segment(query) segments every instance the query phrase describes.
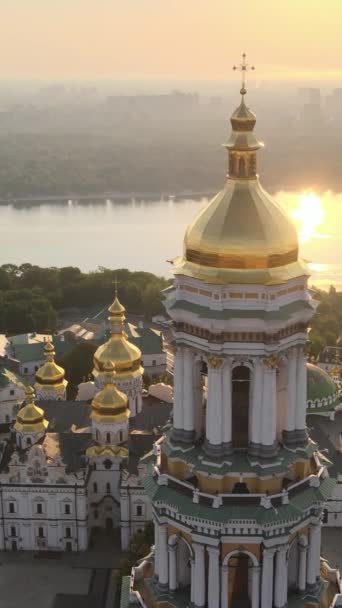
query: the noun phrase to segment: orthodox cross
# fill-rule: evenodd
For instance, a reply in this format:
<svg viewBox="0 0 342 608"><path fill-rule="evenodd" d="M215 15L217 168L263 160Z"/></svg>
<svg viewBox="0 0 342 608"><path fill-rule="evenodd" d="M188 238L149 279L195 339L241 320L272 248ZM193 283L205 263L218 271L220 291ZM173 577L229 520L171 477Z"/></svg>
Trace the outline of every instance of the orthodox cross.
<svg viewBox="0 0 342 608"><path fill-rule="evenodd" d="M239 70L241 73L242 78L242 82L240 91L241 95L245 95L246 94L246 90L245 86L246 84L246 72L250 71L250 70L254 71L255 67L248 64L247 65L246 58L246 53L242 53L242 62L238 66L234 65L232 70Z"/></svg>
<svg viewBox="0 0 342 608"><path fill-rule="evenodd" d="M117 298L118 288L118 282L116 274L114 280L115 291L115 295Z"/></svg>

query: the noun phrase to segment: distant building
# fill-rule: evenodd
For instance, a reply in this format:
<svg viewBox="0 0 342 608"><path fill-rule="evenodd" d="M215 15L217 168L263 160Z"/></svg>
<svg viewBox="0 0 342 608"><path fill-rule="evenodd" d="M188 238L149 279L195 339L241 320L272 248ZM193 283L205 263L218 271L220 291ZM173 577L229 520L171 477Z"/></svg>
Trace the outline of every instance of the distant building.
<svg viewBox="0 0 342 608"><path fill-rule="evenodd" d="M338 365L342 365L342 347L326 346L320 354L319 356L318 365L323 369L328 372L329 372L333 369Z"/></svg>

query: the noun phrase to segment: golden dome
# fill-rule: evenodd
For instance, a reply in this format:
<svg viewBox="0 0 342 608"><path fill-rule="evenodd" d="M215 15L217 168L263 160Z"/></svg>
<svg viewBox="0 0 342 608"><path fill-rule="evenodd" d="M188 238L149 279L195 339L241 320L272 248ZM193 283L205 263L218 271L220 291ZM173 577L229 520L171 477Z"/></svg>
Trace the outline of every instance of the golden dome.
<svg viewBox="0 0 342 608"><path fill-rule="evenodd" d="M48 421L44 419L44 410L38 407L34 402L34 391L30 386L25 390L26 396L26 403L24 407L20 409L17 415L15 424L14 425L14 430L22 432L34 432L45 431L48 426Z"/></svg>
<svg viewBox="0 0 342 608"><path fill-rule="evenodd" d="M200 213L188 228L185 236L183 257L175 261L175 274L183 274L212 283L260 283L264 284L285 281L293 277L307 274L306 266L298 258L298 241L295 227L283 209L261 186L256 171L256 152L261 145L254 136L255 115L246 107L244 100L245 89L241 103L233 115L231 120L233 131L226 147L229 153L229 169L225 186Z"/></svg>
<svg viewBox="0 0 342 608"><path fill-rule="evenodd" d="M95 376L104 371L105 364L109 361L113 362L116 372L118 376L124 375L127 376L136 374L141 375L142 371L141 364L141 359L142 355L140 349L129 342L123 328L125 317L124 313L125 309L121 304L116 296L115 300L108 310L109 314L109 319L111 326L111 336L109 340L98 348L94 355L94 364L95 368L93 372Z"/></svg>
<svg viewBox="0 0 342 608"><path fill-rule="evenodd" d="M53 344L51 342L47 342L44 347L44 351L45 361L41 367L37 370L36 375L37 386L49 386L54 387L61 384L66 384L65 379L64 381L65 373L64 369L56 364L54 360L55 352Z"/></svg>
<svg viewBox="0 0 342 608"><path fill-rule="evenodd" d="M97 393L94 397L91 404L93 409L91 417L96 420L104 420L108 421L113 419L118 420L129 418L130 414L129 410L127 408L128 398L124 393L118 390L114 383L115 375L115 367L111 361L107 361L104 365L104 374L105 384L104 388Z"/></svg>

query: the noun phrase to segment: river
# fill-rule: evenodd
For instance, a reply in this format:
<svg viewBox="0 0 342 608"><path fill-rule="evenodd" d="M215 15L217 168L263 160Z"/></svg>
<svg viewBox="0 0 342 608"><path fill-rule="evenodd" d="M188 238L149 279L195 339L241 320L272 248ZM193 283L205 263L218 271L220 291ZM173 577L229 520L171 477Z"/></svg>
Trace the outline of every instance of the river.
<svg viewBox="0 0 342 608"><path fill-rule="evenodd" d="M84 203L73 201L57 204L49 202L30 206L0 206L1 239L0 264L9 262L17 264L28 262L42 266L78 266L84 271L93 270L100 266L150 271L156 274L170 276L171 268L167 261L181 254L184 234L186 227L208 200L204 198L196 200L186 199L174 200L113 202L109 200L103 203L88 201ZM292 216L300 235L301 255L310 262L313 283L321 287L326 287L333 283L342 289L342 256L341 239L342 211L342 194L325 193L319 196L311 192L302 193L280 192L275 196Z"/></svg>

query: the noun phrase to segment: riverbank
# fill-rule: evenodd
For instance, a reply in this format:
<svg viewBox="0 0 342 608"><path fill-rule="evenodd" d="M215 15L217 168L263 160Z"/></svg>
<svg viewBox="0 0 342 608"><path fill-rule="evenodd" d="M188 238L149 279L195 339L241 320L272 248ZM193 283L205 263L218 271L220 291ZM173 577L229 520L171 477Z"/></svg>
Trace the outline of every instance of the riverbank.
<svg viewBox="0 0 342 608"><path fill-rule="evenodd" d="M141 192L131 192L127 193L121 192L116 192L94 193L86 195L71 194L61 195L54 195L38 196L30 195L23 197L14 197L0 198L0 205L27 206L31 206L50 203L73 204L82 203L97 203L102 204L108 202L156 202L175 200L193 199L198 200L198 199L211 197L214 193L211 191L186 191L173 194Z"/></svg>

